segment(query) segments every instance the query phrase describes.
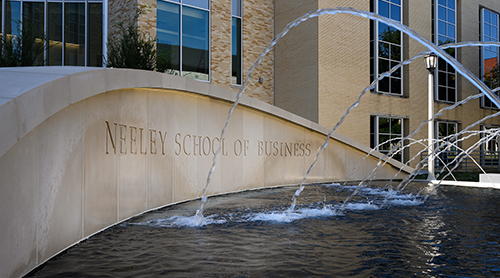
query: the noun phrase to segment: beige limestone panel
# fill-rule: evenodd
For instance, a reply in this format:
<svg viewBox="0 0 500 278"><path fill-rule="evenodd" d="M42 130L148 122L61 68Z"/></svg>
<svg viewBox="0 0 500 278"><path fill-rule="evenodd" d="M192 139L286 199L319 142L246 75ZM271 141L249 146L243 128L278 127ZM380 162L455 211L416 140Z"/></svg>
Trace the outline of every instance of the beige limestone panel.
<svg viewBox="0 0 500 278"><path fill-rule="evenodd" d="M202 189L206 188L208 174L212 166L213 158L218 145L220 133L224 125L226 115L224 114L227 103L205 97L198 99L197 109L198 115L193 120L197 121L197 139L193 139L193 143L197 143L199 146L193 146L193 152L198 158L197 166L198 174L198 184L200 184ZM226 190L230 184L234 181L232 176L225 174L230 171L224 163L231 154L229 152L231 148L230 144L232 140L230 138L234 130L234 126L238 126L238 115L231 121L224 139L224 150L217 162L215 171L211 174L210 183L207 188L207 195L217 194ZM234 161L235 165L229 165L234 167L240 162ZM224 171L224 180L220 174ZM240 168L236 169L239 173Z"/></svg>
<svg viewBox="0 0 500 278"><path fill-rule="evenodd" d="M0 133L0 157L17 142L18 138L18 130L15 100L11 100L0 106L1 106L0 113L0 119L2 119L0 122L0 130L6 131Z"/></svg>
<svg viewBox="0 0 500 278"><path fill-rule="evenodd" d="M317 133L310 133L306 132L305 140L309 145L305 146L306 169L304 171L304 175L311 166L318 152L320 147L324 144L325 138ZM326 169L331 166L324 163L327 162L328 154L326 149L319 155L315 166L311 170L305 183L310 183L315 182L324 181Z"/></svg>
<svg viewBox="0 0 500 278"><path fill-rule="evenodd" d="M84 99L91 97L95 95L107 91L107 86L105 76L106 69L100 69L96 70L77 73L70 76L69 79L70 103L75 103Z"/></svg>
<svg viewBox="0 0 500 278"><path fill-rule="evenodd" d="M65 75L60 72L53 74L49 72L30 72L28 68L23 67L16 69L10 68L0 68L0 84L2 84L2 88L0 90L0 97L10 98L14 98L29 90L33 89L45 83L64 77ZM23 76L23 80L21 83L18 79L21 74Z"/></svg>
<svg viewBox="0 0 500 278"><path fill-rule="evenodd" d="M174 123L173 118L170 113L174 109L173 94L158 90L147 90L149 95L148 100L148 122L149 128L154 135L150 136L148 158L148 172L147 179L148 189L147 193L148 199L148 209L155 208L173 202L172 190L173 182L173 176L175 167L174 162L174 139L175 131L173 128ZM153 144L151 138L155 138Z"/></svg>
<svg viewBox="0 0 500 278"><path fill-rule="evenodd" d="M342 180L348 178L345 175L346 172L344 163L346 159L346 152L341 143L340 143L331 139L325 151L325 163L323 164L325 168L325 178L328 180Z"/></svg>
<svg viewBox="0 0 500 278"><path fill-rule="evenodd" d="M136 86L138 82L137 81L137 75L144 74L144 71L140 70L125 69L121 68L117 69L107 70L104 72L106 81L107 91L125 88L131 88ZM153 72L145 72L148 73L154 74Z"/></svg>
<svg viewBox="0 0 500 278"><path fill-rule="evenodd" d="M243 131L242 129L243 138L248 141L249 147L247 156L243 159L241 175L241 181L239 185L234 185L236 190L240 190L264 186L264 167L265 157L263 152L259 147L265 139L264 134L264 129L265 115L261 113L257 113L247 108L241 108L243 114L242 123Z"/></svg>
<svg viewBox="0 0 500 278"><path fill-rule="evenodd" d="M296 184L300 182L304 176L309 165L306 165L304 160L305 156L301 156L302 152L300 147L302 143L304 143L306 138L305 133L303 129L298 129L294 126L286 122L285 127L285 133L281 135L285 144L284 150L285 164L283 165L284 169L283 168L282 172L284 176L285 184Z"/></svg>
<svg viewBox="0 0 500 278"><path fill-rule="evenodd" d="M198 178L199 172L197 168L198 164L197 156L194 155L194 146L193 137L198 135L198 109L197 111L199 97L187 98L186 94L180 93L174 96L174 108L172 114L175 121L173 127L175 131L174 140L174 162L176 166L174 174L174 183L172 195L175 202L183 201L201 196L203 189Z"/></svg>
<svg viewBox="0 0 500 278"><path fill-rule="evenodd" d="M119 146L119 140L118 125L120 122L119 114L120 100L120 91L116 91L92 97L84 102L84 114L85 124L84 147L85 152L84 171L84 179L85 181L83 198L84 202L84 237L92 234L106 227L112 223L118 221L118 202L117 198L118 192L118 166L119 168L118 158L120 153Z"/></svg>
<svg viewBox="0 0 500 278"><path fill-rule="evenodd" d="M46 83L35 88L17 97L15 101L18 120L19 138L23 137L28 132L40 124L45 119L64 108L70 104L69 83L69 77L63 77L54 82ZM61 94L61 90L67 90L67 93Z"/></svg>
<svg viewBox="0 0 500 278"><path fill-rule="evenodd" d="M190 79L182 77L168 74L163 74L161 75L162 79L162 87L164 88L168 88L174 90L178 90L185 91L186 89L186 82Z"/></svg>
<svg viewBox="0 0 500 278"><path fill-rule="evenodd" d="M15 146L0 157L0 188L2 192L0 195L0 224L0 234L2 238L0 241L0 277L19 277L23 275L37 264L37 246L36 229L38 218L38 163L37 132L33 131L17 142Z"/></svg>
<svg viewBox="0 0 500 278"><path fill-rule="evenodd" d="M125 89L120 91L119 108L119 121L117 131L117 148L119 151L118 160L119 166L118 189L118 219L122 220L146 210L147 206L147 181L146 177L148 156L151 150L149 148L149 141L148 108L148 93L137 89Z"/></svg>
<svg viewBox="0 0 500 278"><path fill-rule="evenodd" d="M284 138L285 128L282 121L272 117L264 119L264 137L266 141L264 145L264 152L265 156L264 165L264 183L269 186L286 184L285 178L283 173L285 162L285 158L283 154L284 149L283 145L286 138Z"/></svg>
<svg viewBox="0 0 500 278"><path fill-rule="evenodd" d="M84 135L83 103L77 103L64 109L48 119L36 128L38 135L37 149L39 150L38 163L38 211L36 236L38 245L38 261L42 262L56 254L61 250L82 238L82 218L83 214L82 209L83 175Z"/></svg>

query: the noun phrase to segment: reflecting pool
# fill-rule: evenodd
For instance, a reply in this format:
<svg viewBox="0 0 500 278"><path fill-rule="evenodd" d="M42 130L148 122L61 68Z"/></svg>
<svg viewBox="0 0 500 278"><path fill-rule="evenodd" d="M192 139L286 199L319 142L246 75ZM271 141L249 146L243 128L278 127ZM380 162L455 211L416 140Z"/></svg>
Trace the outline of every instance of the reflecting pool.
<svg viewBox="0 0 500 278"><path fill-rule="evenodd" d="M73 247L47 263L29 277L149 277L165 275L169 277L399 277L496 277L500 276L500 190L480 189L441 186L424 202L415 194L427 184L414 182L403 191L393 194L383 182L362 189L341 211L337 210L355 186L335 184L309 185L300 197L296 211L288 216L284 211L289 207L291 198L297 187L287 187L239 193L210 198L206 206L207 224L201 227L192 227L182 222L199 206L199 201L187 202L145 214L113 227ZM387 195L392 195L386 207L380 207Z"/></svg>

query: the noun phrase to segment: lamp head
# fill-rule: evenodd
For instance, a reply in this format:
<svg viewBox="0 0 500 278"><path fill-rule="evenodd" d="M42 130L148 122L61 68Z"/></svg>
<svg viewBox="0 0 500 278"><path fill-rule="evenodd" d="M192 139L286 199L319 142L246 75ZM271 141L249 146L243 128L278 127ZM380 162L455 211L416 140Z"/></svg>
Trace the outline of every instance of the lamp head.
<svg viewBox="0 0 500 278"><path fill-rule="evenodd" d="M430 71L432 71L436 68L437 64L437 55L436 55L433 53L428 53L430 54L426 54L424 57L426 68Z"/></svg>

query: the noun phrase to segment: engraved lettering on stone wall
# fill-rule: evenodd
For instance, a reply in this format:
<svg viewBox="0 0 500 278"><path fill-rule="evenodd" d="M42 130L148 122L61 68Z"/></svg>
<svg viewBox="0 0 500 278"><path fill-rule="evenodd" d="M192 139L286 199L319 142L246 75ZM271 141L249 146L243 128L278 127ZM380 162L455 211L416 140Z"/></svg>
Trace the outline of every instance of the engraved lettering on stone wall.
<svg viewBox="0 0 500 278"><path fill-rule="evenodd" d="M183 133L177 132L173 137L168 134L174 134L154 128L148 128L120 123L105 121L105 154L109 154L134 155L166 155L172 153L177 156L211 156L215 155L220 144L221 150L221 156L226 156L245 157L252 154L255 155L269 157L307 157L311 155L311 143L305 142L289 142L272 140L258 141L253 141L242 138L238 138L227 142L226 138L222 138L222 143L219 138L210 136L190 133ZM173 149L168 148L173 145Z"/></svg>

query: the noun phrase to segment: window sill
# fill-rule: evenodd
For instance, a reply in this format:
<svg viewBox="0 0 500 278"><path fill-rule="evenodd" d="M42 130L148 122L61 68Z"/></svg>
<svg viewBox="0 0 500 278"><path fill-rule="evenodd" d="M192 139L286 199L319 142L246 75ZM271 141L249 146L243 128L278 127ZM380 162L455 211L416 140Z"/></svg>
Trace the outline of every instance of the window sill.
<svg viewBox="0 0 500 278"><path fill-rule="evenodd" d="M386 96L393 97L403 98L407 98L409 97L402 94L395 94L383 92L373 91L370 92L373 94Z"/></svg>

